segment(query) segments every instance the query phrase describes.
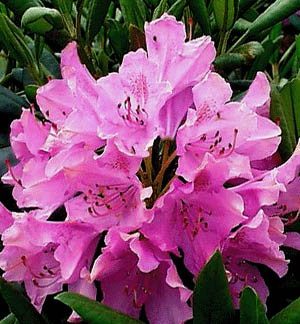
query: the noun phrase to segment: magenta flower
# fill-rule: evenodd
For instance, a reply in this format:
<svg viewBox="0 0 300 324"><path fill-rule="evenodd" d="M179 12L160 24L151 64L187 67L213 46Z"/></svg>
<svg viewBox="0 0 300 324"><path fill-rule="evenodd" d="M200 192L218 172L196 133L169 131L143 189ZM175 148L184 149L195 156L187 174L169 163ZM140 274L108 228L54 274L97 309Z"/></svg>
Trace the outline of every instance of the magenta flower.
<svg viewBox="0 0 300 324"><path fill-rule="evenodd" d="M80 272L85 267L89 267L97 242L98 233L90 226L86 224L72 223L66 222L62 223L48 222L36 219L33 213L26 215L20 215L10 227L3 232L2 237L4 248L0 255L0 266L5 272L3 276L5 279L15 281L24 281L26 290L34 305L40 310L45 299L48 294L52 294L61 290L64 283L75 284L80 278Z"/></svg>
<svg viewBox="0 0 300 324"><path fill-rule="evenodd" d="M161 251L153 244L138 233L130 235L116 230L111 230L106 238L106 247L101 255L95 262L91 275L93 279L100 280L104 296L103 303L130 315L138 318L141 309L144 305L148 319L152 323L182 323L191 317L191 309L187 306L186 302L191 294L189 290L184 287L168 254ZM167 309L164 305L168 305Z"/></svg>
<svg viewBox="0 0 300 324"><path fill-rule="evenodd" d="M209 36L187 41L183 24L166 14L159 19L145 25L147 52L142 49L125 55L119 70L95 81L80 61L74 41L61 54L62 80L52 80L38 90L37 99L40 111L24 109L20 119L13 122L11 129L11 143L19 163L12 167L8 162L8 171L1 180L13 186L13 194L19 208L31 208L29 213L12 213L0 204L0 230L4 247L0 255L0 266L7 280L24 282L26 290L34 305L40 310L47 295L61 291L64 283L70 289L95 299L99 295L93 281L100 281L104 304L138 318L143 308L150 323L181 323L191 318L191 292L183 284L172 259L175 255L195 278L217 249L221 251L234 303L237 308L242 289L248 285L254 288L265 303L268 295L268 289L256 265L261 264L271 269L281 277L287 272L289 263L280 247L300 248L300 234L292 232L285 233L285 225L290 225L298 218L300 206L299 195L299 144L290 160L281 165L277 150L281 139L279 127L269 119L270 86L265 75L259 72L242 100L231 102L232 92L230 85L219 75L211 70L216 51ZM66 215L60 222L48 221L58 207L65 207ZM105 238L105 246L101 251L95 248L100 236ZM69 320L78 321L78 315L74 313Z"/></svg>

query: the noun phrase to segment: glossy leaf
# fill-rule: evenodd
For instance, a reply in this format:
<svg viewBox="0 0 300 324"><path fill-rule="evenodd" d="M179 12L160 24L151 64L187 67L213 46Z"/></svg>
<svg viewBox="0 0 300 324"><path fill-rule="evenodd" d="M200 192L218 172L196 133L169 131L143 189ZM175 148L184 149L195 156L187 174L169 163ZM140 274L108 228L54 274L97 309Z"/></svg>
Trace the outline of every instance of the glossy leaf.
<svg viewBox="0 0 300 324"><path fill-rule="evenodd" d="M43 6L43 2L40 0L1 0L4 4L18 16L22 16L23 14L28 8L35 7Z"/></svg>
<svg viewBox="0 0 300 324"><path fill-rule="evenodd" d="M0 14L0 27L1 25L0 34L0 40L9 53L18 61L23 65L27 66L32 64L34 62L34 58L32 53L26 43L25 36L19 28L4 14Z"/></svg>
<svg viewBox="0 0 300 324"><path fill-rule="evenodd" d="M46 8L40 7L34 7L30 8L23 14L21 22L22 27L26 28L32 32L43 35L48 32L54 29L63 29L63 22L62 17L59 11L55 9Z"/></svg>
<svg viewBox="0 0 300 324"><path fill-rule="evenodd" d="M259 299L257 295L253 289L249 287L247 287L243 290L242 295L240 301L240 324L269 324L268 320L266 316L266 312L265 308Z"/></svg>
<svg viewBox="0 0 300 324"><path fill-rule="evenodd" d="M205 0L188 0L188 4L193 14L193 15L200 26L202 30L205 35L210 35L211 31L209 16Z"/></svg>
<svg viewBox="0 0 300 324"><path fill-rule="evenodd" d="M239 3L239 13L240 15L246 11L248 9L257 2L259 1L257 0L240 0Z"/></svg>
<svg viewBox="0 0 300 324"><path fill-rule="evenodd" d="M28 107L28 103L24 99L20 97L10 90L0 85L0 113L3 114L3 113L17 117L19 117L21 113L22 107Z"/></svg>
<svg viewBox="0 0 300 324"><path fill-rule="evenodd" d="M213 8L214 14L218 28L223 31L226 31L230 29L233 25L236 19L238 12L238 0L213 0L212 5L213 3Z"/></svg>
<svg viewBox="0 0 300 324"><path fill-rule="evenodd" d="M166 0L161 0L157 7L155 8L152 19L157 19L162 16L163 13L167 11L168 7L168 1Z"/></svg>
<svg viewBox="0 0 300 324"><path fill-rule="evenodd" d="M193 306L194 324L199 324L232 323L233 314L234 312L229 290L227 277L225 271L222 261L222 256L218 250L209 261L201 272L197 279L193 300Z"/></svg>
<svg viewBox="0 0 300 324"><path fill-rule="evenodd" d="M270 324L293 324L300 323L300 298L298 298L285 308L277 314L270 320Z"/></svg>
<svg viewBox="0 0 300 324"><path fill-rule="evenodd" d="M279 123L282 131L282 141L280 145L280 152L282 156L285 160L289 158L293 151L296 146L296 124L294 112L294 108L293 104L297 104L293 100L300 95L294 93L294 88L297 92L296 86L299 87L300 79L293 84L290 83L285 86L280 92L275 85L272 86L271 99L271 106L270 111L271 117L274 121ZM299 116L297 119L299 120Z"/></svg>
<svg viewBox="0 0 300 324"><path fill-rule="evenodd" d="M16 318L13 314L10 314L7 316L1 320L0 319L0 324L15 324L19 323Z"/></svg>
<svg viewBox="0 0 300 324"><path fill-rule="evenodd" d="M184 9L185 8L187 4L186 0L178 0L169 8L168 12L169 14L175 16L177 20L180 20L182 17Z"/></svg>
<svg viewBox="0 0 300 324"><path fill-rule="evenodd" d="M121 60L123 56L128 50L129 48L128 31L119 21L111 19L109 19L108 22L108 37L113 48L119 60Z"/></svg>
<svg viewBox="0 0 300 324"><path fill-rule="evenodd" d="M251 25L250 29L248 31L248 35L254 35L276 24L284 19L288 17L293 13L300 9L300 0L277 0L265 10Z"/></svg>
<svg viewBox="0 0 300 324"><path fill-rule="evenodd" d="M146 8L144 2L141 0L119 0L120 4L122 13L128 26L131 24L136 26L143 30L144 24L146 20Z"/></svg>
<svg viewBox="0 0 300 324"><path fill-rule="evenodd" d="M0 277L0 293L3 298L9 306L11 311L22 324L45 324L47 323L44 318L40 315L27 298L20 292L10 284L5 281Z"/></svg>
<svg viewBox="0 0 300 324"><path fill-rule="evenodd" d="M74 293L68 293L64 292L54 298L67 305L77 312L81 317L85 321L89 324L128 324L143 323L139 321L129 317L106 306L88 298Z"/></svg>
<svg viewBox="0 0 300 324"><path fill-rule="evenodd" d="M251 64L257 56L261 55L264 51L264 50L261 44L257 42L249 42L235 49L234 52L224 54L217 57L214 63L217 69L229 71L239 67Z"/></svg>
<svg viewBox="0 0 300 324"><path fill-rule="evenodd" d="M92 42L94 38L100 30L104 22L104 21L109 9L109 7L112 1L110 0L90 0L88 6L88 13L86 27L86 38L88 43Z"/></svg>

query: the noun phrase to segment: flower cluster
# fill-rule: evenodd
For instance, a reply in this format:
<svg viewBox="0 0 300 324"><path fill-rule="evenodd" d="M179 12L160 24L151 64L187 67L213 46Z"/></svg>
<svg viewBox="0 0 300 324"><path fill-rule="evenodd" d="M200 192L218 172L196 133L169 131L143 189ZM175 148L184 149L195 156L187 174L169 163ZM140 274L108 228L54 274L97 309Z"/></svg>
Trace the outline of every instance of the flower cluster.
<svg viewBox="0 0 300 324"><path fill-rule="evenodd" d="M213 43L208 36L186 42L185 26L166 14L159 19L145 25L147 52L142 49L126 54L118 71L96 81L80 62L74 41L65 48L61 56L62 80L52 80L38 90L37 97L39 111L24 109L20 118L11 124L11 144L19 163L15 166L8 165L8 172L1 180L13 186L13 195L21 212L11 212L0 205L0 231L4 248L0 254L0 265L5 279L24 283L27 292L36 308L40 310L47 295L61 291L63 286L92 298L96 298L96 280L101 283L104 304L138 318L143 307L150 323L181 323L192 317L190 303L191 291L184 286L173 260L181 259L187 271L195 277L217 249L221 251L234 303L237 308L241 290L246 286L253 287L265 303L268 295L268 289L256 265L261 264L273 269L281 278L288 271L288 261L280 249L283 245L300 248L300 235L292 232L284 233L284 225L289 225L297 217L300 204L300 147L297 147L292 157L282 165L276 153L280 142L280 128L269 119L269 85L264 73L258 73L248 91L240 101L231 101L232 91L229 84L211 68L216 54ZM70 320L77 319L74 313Z"/></svg>

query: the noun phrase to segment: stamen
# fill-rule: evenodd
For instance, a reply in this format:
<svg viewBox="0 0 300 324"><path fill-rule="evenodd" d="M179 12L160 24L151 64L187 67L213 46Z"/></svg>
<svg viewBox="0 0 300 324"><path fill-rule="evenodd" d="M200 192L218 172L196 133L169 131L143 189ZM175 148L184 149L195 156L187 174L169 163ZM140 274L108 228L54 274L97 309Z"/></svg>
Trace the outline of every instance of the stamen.
<svg viewBox="0 0 300 324"><path fill-rule="evenodd" d="M22 184L21 180L16 178L12 169L12 168L11 164L9 160L5 160L5 163L7 167L8 171L10 174L12 178L15 182L15 183L19 185L24 189L23 185Z"/></svg>

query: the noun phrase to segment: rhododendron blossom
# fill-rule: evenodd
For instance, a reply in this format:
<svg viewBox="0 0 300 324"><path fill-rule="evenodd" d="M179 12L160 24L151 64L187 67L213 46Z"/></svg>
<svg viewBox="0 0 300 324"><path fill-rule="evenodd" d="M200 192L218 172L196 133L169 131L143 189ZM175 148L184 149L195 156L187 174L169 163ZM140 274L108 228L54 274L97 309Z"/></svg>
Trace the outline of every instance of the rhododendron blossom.
<svg viewBox="0 0 300 324"><path fill-rule="evenodd" d="M13 186L13 195L21 211L12 213L0 204L0 231L4 248L0 255L0 266L4 273L4 278L10 281L24 282L27 294L36 308L41 311L46 296L61 291L64 285L91 298L97 298L96 282L100 281L104 304L137 318L144 310L150 323L182 323L191 318L191 287L185 287L173 260L178 258L195 279L217 249L222 255L234 304L238 308L241 291L246 286L254 287L264 304L268 296L268 288L256 265L265 265L281 277L287 273L289 263L281 249L283 245L300 249L300 237L296 232L285 233L285 226L289 226L298 216L300 205L299 195L300 143L290 159L282 165L274 161L281 138L281 128L269 119L270 87L265 75L259 71L245 96L239 101L231 100L232 92L230 85L212 68L216 52L209 36L187 41L184 25L165 13L160 19L145 24L147 51L139 49L124 56L119 71L95 80L80 61L75 42L70 43L61 54L62 79L50 81L37 91L37 107L23 110L21 117L11 124L11 144L18 162L14 167L8 161L8 170L1 180ZM73 314L69 321L76 321L77 315Z"/></svg>

